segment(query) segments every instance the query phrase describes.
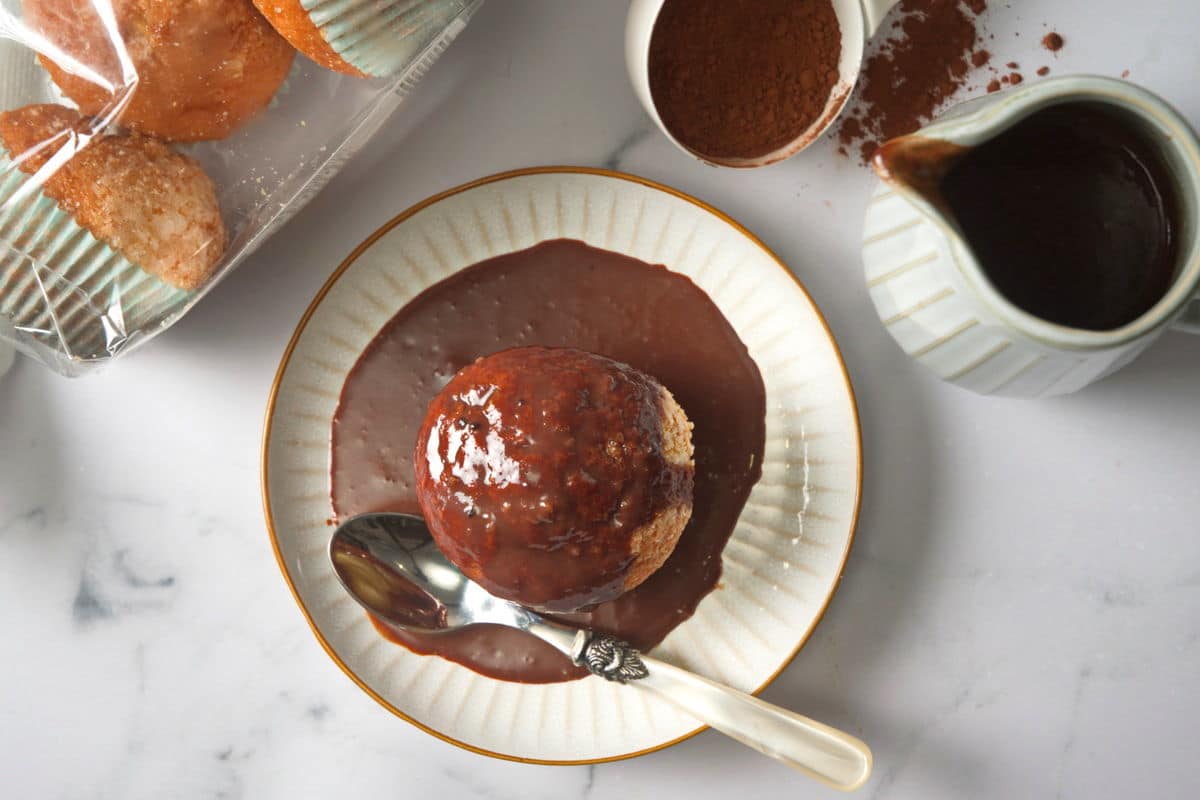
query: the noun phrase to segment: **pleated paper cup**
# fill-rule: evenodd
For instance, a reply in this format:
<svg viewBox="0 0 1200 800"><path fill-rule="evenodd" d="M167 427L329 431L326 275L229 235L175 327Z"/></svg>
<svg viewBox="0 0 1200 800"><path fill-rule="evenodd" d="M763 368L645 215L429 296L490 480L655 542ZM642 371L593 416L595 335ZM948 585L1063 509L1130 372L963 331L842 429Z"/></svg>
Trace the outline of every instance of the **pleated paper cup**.
<svg viewBox="0 0 1200 800"><path fill-rule="evenodd" d="M368 76L391 78L414 66L418 77L459 33L482 0L299 0L328 44L342 59Z"/></svg>
<svg viewBox="0 0 1200 800"><path fill-rule="evenodd" d="M32 103L49 102L54 94L49 88L51 84L42 68L38 65L33 51L24 45L11 40L0 39L0 110L8 110Z"/></svg>
<svg viewBox="0 0 1200 800"><path fill-rule="evenodd" d="M107 358L125 345L133 333L151 330L184 304L191 293L167 285L91 234L30 181L29 177L0 150L0 314L14 326L17 342L41 344L73 361L88 361Z"/></svg>
<svg viewBox="0 0 1200 800"><path fill-rule="evenodd" d="M0 316L0 377L7 373L14 361L15 355L13 346L10 342L11 337L5 335L5 330L9 323Z"/></svg>

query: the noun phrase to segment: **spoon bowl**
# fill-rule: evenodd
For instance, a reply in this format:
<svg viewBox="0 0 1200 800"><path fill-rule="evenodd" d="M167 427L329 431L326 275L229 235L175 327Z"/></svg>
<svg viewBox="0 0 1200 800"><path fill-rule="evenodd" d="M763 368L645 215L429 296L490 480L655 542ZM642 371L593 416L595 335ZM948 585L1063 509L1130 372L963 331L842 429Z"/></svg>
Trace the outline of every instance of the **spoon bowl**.
<svg viewBox="0 0 1200 800"><path fill-rule="evenodd" d="M442 554L434 542L423 519L419 516L395 513L375 513L357 516L337 528L330 540L329 555L336 576L348 593L371 613L404 630L420 633L438 633L484 622L519 627L529 613L519 606L491 595L468 578Z"/></svg>

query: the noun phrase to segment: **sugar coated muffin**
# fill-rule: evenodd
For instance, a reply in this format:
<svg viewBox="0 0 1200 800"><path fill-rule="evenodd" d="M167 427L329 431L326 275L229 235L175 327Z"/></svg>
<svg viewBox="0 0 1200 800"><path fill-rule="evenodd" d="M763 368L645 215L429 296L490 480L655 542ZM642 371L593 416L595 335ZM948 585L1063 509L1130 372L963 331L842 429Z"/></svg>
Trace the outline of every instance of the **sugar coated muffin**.
<svg viewBox="0 0 1200 800"><path fill-rule="evenodd" d="M139 132L171 141L222 139L267 106L291 68L295 51L247 0L111 0L121 39L136 73L136 87L130 84L135 76L123 74L120 57L91 0L23 0L25 21L69 57L94 71L112 86L103 86L63 64L42 53L38 58L61 90L87 114L96 115L108 110L132 87L132 96L117 118L121 124Z"/></svg>
<svg viewBox="0 0 1200 800"><path fill-rule="evenodd" d="M690 422L669 391L652 378L622 363L578 350L523 347L480 358L457 373L431 403L415 444L415 470L419 503L439 548L467 575L498 596L547 611L570 611L610 600L642 583L667 560L691 516L694 469Z"/></svg>
<svg viewBox="0 0 1200 800"><path fill-rule="evenodd" d="M176 152L160 141L135 133L92 135L87 121L74 110L47 103L0 113L0 146L21 171L32 175L54 158L54 170L44 177L39 190L80 226L146 272L173 287L188 290L197 288L211 273L223 253L227 238L213 184L196 161ZM67 262L48 265L66 275L73 266ZM70 157L57 164L63 153L73 151Z"/></svg>

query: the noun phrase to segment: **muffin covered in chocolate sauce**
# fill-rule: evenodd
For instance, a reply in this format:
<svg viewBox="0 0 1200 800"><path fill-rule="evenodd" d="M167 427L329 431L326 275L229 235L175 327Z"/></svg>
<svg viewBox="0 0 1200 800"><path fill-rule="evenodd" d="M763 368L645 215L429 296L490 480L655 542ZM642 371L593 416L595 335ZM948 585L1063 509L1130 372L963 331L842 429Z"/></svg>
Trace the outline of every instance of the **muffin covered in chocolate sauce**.
<svg viewBox="0 0 1200 800"><path fill-rule="evenodd" d="M569 611L608 601L643 582L668 559L691 515L694 471L690 421L669 392L652 378L625 364L575 349L521 347L480 358L457 373L431 403L415 444L416 491L421 508L438 547L467 575L498 596L548 611Z"/></svg>

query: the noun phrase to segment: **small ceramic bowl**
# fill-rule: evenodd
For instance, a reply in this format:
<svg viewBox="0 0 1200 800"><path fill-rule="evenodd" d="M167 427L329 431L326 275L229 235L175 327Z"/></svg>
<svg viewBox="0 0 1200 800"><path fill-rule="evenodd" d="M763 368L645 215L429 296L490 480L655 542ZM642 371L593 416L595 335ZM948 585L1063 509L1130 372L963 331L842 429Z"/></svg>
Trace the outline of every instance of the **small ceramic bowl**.
<svg viewBox="0 0 1200 800"><path fill-rule="evenodd" d="M651 93L649 75L649 58L651 41L656 22L666 0L633 0L627 18L625 42L627 67L634 90L645 109L665 136L683 152L709 165L736 168L749 168L769 165L791 157L813 143L837 118L851 94L859 76L866 41L876 30L884 17L899 0L832 0L842 35L841 53L838 66L839 76L823 112L809 128L788 144L767 154L751 158L715 158L693 150L674 136L661 119Z"/></svg>

